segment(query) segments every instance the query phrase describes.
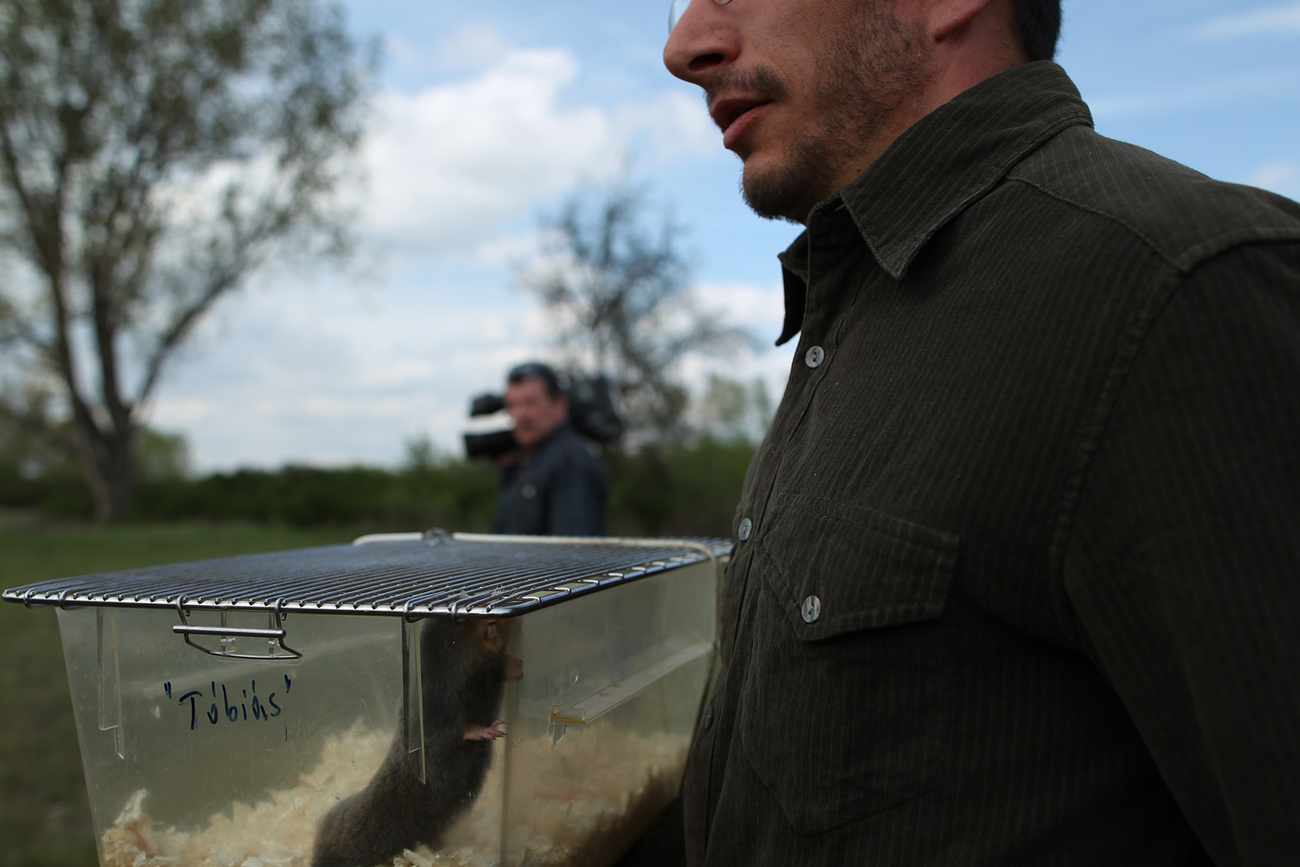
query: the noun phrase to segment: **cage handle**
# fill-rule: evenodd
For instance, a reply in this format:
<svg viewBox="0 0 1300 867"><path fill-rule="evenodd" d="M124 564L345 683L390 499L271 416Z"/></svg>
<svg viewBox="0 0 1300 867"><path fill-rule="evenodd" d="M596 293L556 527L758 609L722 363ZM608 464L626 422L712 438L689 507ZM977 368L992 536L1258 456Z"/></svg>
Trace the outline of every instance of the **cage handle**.
<svg viewBox="0 0 1300 867"><path fill-rule="evenodd" d="M182 635L188 645L208 655L225 658L248 660L282 661L286 659L301 659L303 654L286 644L287 631L283 625L283 618L278 601L275 609L269 613L274 627L264 629L232 626L224 623L219 626L189 625L183 597L176 603L182 623L172 627L175 634ZM240 638L262 639L275 644L284 654L279 653L272 646L266 654L243 653L230 649L215 649L207 647L194 640L196 636L218 637L224 641Z"/></svg>

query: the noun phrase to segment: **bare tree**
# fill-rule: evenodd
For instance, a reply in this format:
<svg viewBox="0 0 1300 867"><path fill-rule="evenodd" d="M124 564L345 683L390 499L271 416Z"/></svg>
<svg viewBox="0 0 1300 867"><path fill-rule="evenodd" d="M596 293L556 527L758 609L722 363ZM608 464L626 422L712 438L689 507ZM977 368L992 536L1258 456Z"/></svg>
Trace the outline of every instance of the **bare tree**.
<svg viewBox="0 0 1300 867"><path fill-rule="evenodd" d="M580 191L571 196L557 216L544 219L542 227L548 244L541 264L526 272L523 284L537 294L556 325L554 344L564 363L594 368L612 377L619 387L631 429L650 439L682 435L689 392L681 380L683 361L691 356L715 354L738 348L751 340L744 331L727 323L724 312L702 310L690 288L688 268L674 223L665 217L654 229L646 227L651 218L644 192L622 181L606 188Z"/></svg>
<svg viewBox="0 0 1300 867"><path fill-rule="evenodd" d="M9 384L27 377L53 379L67 402L78 458L94 498L97 517L108 521L128 514L134 489L132 446L145 407L169 362L203 316L261 266L286 256L345 255L349 248L347 217L336 194L360 139L372 64L343 30L341 13L311 0L6 0L0 7L0 274L0 345L4 345Z"/></svg>

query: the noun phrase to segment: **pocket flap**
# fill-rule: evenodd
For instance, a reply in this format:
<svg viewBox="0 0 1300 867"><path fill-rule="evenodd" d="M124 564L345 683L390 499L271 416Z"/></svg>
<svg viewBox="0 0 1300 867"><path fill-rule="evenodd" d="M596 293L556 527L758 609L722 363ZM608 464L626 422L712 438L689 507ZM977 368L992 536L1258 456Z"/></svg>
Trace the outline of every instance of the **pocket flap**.
<svg viewBox="0 0 1300 867"><path fill-rule="evenodd" d="M957 561L960 537L884 514L864 506L796 494L780 494L755 533L757 549L771 567L762 570L798 637L808 641L822 640L862 629L885 627L933 619L941 614L949 594Z"/></svg>

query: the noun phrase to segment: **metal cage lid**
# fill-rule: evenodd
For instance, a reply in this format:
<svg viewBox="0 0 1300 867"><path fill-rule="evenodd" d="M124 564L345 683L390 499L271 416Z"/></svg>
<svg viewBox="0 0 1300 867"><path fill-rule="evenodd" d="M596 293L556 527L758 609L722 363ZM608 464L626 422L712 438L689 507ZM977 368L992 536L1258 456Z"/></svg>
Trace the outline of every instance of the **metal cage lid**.
<svg viewBox="0 0 1300 867"><path fill-rule="evenodd" d="M396 615L513 616L593 591L707 560L715 566L731 545L721 539L646 539L501 536L432 531L425 533L364 536L351 544L231 557L47 581L4 591L3 600L31 605L55 605L67 608L94 606L271 611L281 613L331 613Z"/></svg>

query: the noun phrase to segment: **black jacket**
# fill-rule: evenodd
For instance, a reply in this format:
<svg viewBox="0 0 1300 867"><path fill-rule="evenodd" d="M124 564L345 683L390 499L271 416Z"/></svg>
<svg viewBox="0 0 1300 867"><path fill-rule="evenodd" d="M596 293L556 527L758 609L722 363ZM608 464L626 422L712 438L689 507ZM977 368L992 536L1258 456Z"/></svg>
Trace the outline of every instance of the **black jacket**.
<svg viewBox="0 0 1300 867"><path fill-rule="evenodd" d="M605 472L597 458L567 422L539 444L533 452L522 456L502 472L502 485L491 532L506 534L583 536L604 535L607 486Z"/></svg>

